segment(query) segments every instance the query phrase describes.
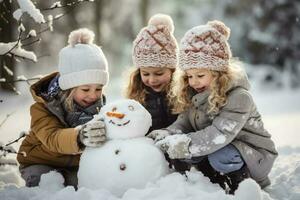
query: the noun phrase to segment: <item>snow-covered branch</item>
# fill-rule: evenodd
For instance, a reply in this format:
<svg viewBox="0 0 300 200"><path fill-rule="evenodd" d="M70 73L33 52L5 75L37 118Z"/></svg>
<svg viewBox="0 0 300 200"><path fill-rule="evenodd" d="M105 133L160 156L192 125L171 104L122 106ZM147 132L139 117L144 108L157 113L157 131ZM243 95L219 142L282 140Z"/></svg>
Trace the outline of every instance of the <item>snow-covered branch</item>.
<svg viewBox="0 0 300 200"><path fill-rule="evenodd" d="M5 78L1 78L0 81L0 83L10 83L21 82L25 82L37 80L39 80L43 77L41 75L30 78L26 78L26 77L22 75L23 76L18 76L17 79L11 81L7 81Z"/></svg>
<svg viewBox="0 0 300 200"><path fill-rule="evenodd" d="M69 13L73 11L74 8L85 2L93 2L93 0L78 0L62 5L59 0L53 4L48 8L38 9L35 5L31 0L16 0L20 8L13 12L13 16L19 23L18 30L19 34L17 40L15 41L4 42L0 42L0 56L10 56L14 58L19 58L29 60L37 63L37 58L36 54L32 51L25 50L23 47L32 45L41 41L40 35L47 31L53 31L53 21L61 18ZM21 22L21 19L24 13L26 13L37 23L42 27L44 25L48 26L44 28L43 27L41 31L37 32L32 28L24 37L25 28ZM59 8L63 8L66 7L71 7L64 13L59 14L53 17L52 15L48 15L46 20L44 16L41 11L46 11L53 10ZM23 42L35 37L37 38L32 41L25 43ZM7 22L7 19L1 14L1 18L4 18ZM6 7L4 3L3 2L3 6Z"/></svg>
<svg viewBox="0 0 300 200"><path fill-rule="evenodd" d="M85 2L94 2L94 0L78 0L73 2L72 2L62 5L60 1L58 1L54 3L48 8L41 9L42 11L51 10L58 8L72 7L76 7L82 3Z"/></svg>

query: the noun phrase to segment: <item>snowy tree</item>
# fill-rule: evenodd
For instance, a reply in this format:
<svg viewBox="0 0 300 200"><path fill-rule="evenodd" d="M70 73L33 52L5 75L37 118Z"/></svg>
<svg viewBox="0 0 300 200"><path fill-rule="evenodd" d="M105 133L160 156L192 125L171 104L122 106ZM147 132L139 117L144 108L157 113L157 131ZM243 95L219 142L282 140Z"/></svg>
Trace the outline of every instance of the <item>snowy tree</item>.
<svg viewBox="0 0 300 200"><path fill-rule="evenodd" d="M30 0L19 0L15 1L5 0L0 2L1 17L0 20L0 33L1 37L0 46L0 83L3 88L8 88L7 85L11 89L16 90L13 83L17 81L26 81L39 79L36 77L28 79L25 77L14 79L15 77L14 71L15 61L26 60L37 62L38 58L35 52L31 50L32 44L37 44L41 41L43 32L53 31L53 21L60 19L71 12L77 6L85 2L94 1L92 0L77 0L69 1L63 4L59 1L45 7L45 2L40 3L41 7L39 9L37 4ZM54 16L50 14L44 16L43 12L52 11L56 9L63 9L63 12Z"/></svg>

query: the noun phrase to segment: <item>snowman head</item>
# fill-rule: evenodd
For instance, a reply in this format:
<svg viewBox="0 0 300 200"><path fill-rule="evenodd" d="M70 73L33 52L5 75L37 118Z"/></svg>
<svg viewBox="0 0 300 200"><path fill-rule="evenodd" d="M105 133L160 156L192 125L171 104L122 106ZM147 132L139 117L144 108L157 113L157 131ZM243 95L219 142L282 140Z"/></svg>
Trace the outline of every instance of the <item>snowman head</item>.
<svg viewBox="0 0 300 200"><path fill-rule="evenodd" d="M124 100L119 100L112 103L108 104L101 108L99 115L99 117L103 118L106 126L107 136L108 139L125 139L145 136L147 132L152 124L151 114L138 102L134 100L128 99L122 99Z"/></svg>

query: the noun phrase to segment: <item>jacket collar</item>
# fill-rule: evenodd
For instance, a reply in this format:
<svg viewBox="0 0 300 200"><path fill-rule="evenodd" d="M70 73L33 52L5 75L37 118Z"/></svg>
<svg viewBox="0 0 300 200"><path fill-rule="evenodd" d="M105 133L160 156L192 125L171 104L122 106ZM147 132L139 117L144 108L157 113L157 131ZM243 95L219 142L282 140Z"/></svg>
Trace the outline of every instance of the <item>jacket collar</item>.
<svg viewBox="0 0 300 200"><path fill-rule="evenodd" d="M58 72L55 72L45 76L41 79L35 83L30 87L30 91L32 95L33 98L36 102L46 104L46 102L44 98L42 97L41 93L43 90L47 90L48 86L52 79L58 75Z"/></svg>

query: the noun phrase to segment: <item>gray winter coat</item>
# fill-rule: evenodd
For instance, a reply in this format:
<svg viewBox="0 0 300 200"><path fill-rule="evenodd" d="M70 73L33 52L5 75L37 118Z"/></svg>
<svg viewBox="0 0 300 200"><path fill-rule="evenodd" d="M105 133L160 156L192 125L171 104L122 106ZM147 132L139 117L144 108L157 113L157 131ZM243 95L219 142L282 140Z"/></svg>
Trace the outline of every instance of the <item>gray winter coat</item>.
<svg viewBox="0 0 300 200"><path fill-rule="evenodd" d="M250 171L251 177L259 183L263 187L267 186L270 182L268 178L268 175L271 170L274 161L278 154L275 148L274 142L271 140L271 136L265 129L259 113L248 90L249 90L250 86L246 75L235 81L234 82L228 91L228 102L212 120L206 113L208 105L207 99L209 95L209 92L199 93L192 97L192 106L186 111L180 114L175 122L167 128L171 132L175 132L176 130L180 130L191 138L190 151L193 157L204 156L214 152L229 144L234 145L240 152Z"/></svg>

